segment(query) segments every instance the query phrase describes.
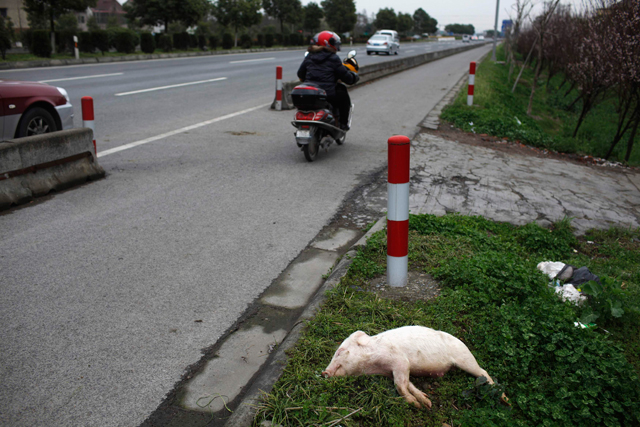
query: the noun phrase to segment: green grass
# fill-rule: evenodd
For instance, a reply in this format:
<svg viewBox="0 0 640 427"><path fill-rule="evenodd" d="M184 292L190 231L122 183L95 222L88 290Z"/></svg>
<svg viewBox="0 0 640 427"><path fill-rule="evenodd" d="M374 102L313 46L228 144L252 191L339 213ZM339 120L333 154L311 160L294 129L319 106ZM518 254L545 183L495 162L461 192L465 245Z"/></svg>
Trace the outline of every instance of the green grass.
<svg viewBox="0 0 640 427"><path fill-rule="evenodd" d="M577 138L572 137L580 112L581 102L568 109L573 100L579 95L575 90L564 96L570 85L566 84L560 89L564 76L557 75L552 78L547 91L547 75L543 73L534 97L531 117L526 114L534 74L532 68L526 68L514 94L511 90L519 69L516 67L510 81L508 81L509 65L493 63L488 57L477 67L474 93L474 106L470 107L466 105L466 90L461 91L453 103L444 110L442 118L465 131L502 137L538 147L569 153L576 153L598 157L605 157L615 133L617 118L613 94L609 95L605 101L597 105L587 116L578 133ZM623 162L629 133L619 142L610 159ZM640 165L640 133L636 138L633 150L628 163L632 165ZM498 60L505 60L502 45L498 50Z"/></svg>
<svg viewBox="0 0 640 427"><path fill-rule="evenodd" d="M294 349L282 376L260 406L254 425L268 419L284 426L329 425L356 426L440 426L444 424L482 426L594 426L639 425L640 421L640 276L640 230L593 231L580 238L574 237L568 220L559 222L550 230L531 224L519 227L487 220L479 217L412 215L410 219L410 269L431 274L441 282L441 295L429 301L402 302L378 297L371 289L371 280L386 273L386 232L377 232L358 253L347 274L336 288L328 293L326 302L316 317L308 323L305 332ZM372 334L413 323L452 333L465 342L480 363L500 385L512 402L511 408L501 404L487 385L475 388L475 378L455 368L440 379L412 378L416 385L427 392L433 403L432 411L415 409L398 396L391 379L380 376L351 377L325 379L320 376L341 341L357 329ZM549 279L535 268L539 261L562 261L577 266L586 266L608 285L603 293L581 308L562 302L548 285ZM575 328L574 321L598 313L597 328L585 329ZM613 316L606 300L619 301L625 312L619 317Z"/></svg>

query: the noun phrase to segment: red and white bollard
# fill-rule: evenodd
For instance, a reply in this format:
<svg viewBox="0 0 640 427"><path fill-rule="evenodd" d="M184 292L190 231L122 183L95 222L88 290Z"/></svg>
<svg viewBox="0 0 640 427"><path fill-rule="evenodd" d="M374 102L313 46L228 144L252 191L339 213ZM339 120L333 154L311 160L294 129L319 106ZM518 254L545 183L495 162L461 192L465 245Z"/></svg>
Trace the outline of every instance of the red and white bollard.
<svg viewBox="0 0 640 427"><path fill-rule="evenodd" d="M97 154L96 142L95 135L94 114L93 101L92 97L85 96L81 98L82 110L83 127L90 128L93 132L93 136L94 154L98 155Z"/></svg>
<svg viewBox="0 0 640 427"><path fill-rule="evenodd" d="M283 87L282 80L283 71L281 66L277 66L276 69L276 101L275 108L278 112L282 110L282 91Z"/></svg>
<svg viewBox="0 0 640 427"><path fill-rule="evenodd" d="M388 139L388 195L387 218L387 283L393 287L403 287L407 285L408 267L408 238L409 216L410 138L398 135Z"/></svg>
<svg viewBox="0 0 640 427"><path fill-rule="evenodd" d="M468 88L468 92L467 105L472 107L473 103L474 88L475 78L476 66L476 62L471 62L470 64L469 79Z"/></svg>

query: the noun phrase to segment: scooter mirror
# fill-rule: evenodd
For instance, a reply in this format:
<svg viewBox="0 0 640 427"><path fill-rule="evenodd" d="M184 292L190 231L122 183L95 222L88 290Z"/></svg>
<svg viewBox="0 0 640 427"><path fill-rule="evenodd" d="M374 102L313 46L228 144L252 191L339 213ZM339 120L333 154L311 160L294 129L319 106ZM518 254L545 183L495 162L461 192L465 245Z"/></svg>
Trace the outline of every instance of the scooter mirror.
<svg viewBox="0 0 640 427"><path fill-rule="evenodd" d="M347 58L351 58L355 57L357 53L356 50L352 50L348 52Z"/></svg>
<svg viewBox="0 0 640 427"><path fill-rule="evenodd" d="M307 56L309 53L307 50L304 55L304 57L308 57Z"/></svg>

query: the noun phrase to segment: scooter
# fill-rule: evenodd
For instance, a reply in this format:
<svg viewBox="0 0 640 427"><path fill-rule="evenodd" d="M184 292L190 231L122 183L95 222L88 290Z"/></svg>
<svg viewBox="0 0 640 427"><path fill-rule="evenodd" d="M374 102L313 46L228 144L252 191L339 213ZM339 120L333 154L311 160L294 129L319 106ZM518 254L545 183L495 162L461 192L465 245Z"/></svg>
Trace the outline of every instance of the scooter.
<svg viewBox="0 0 640 427"><path fill-rule="evenodd" d="M291 95L293 103L297 110L292 125L296 128L295 135L297 146L302 150L307 161L313 162L321 148L327 149L333 142L341 146L345 141L347 131L340 128L333 106L327 102L327 95L325 90L312 83L303 83L292 90ZM340 82L336 85L336 91L348 91L344 83ZM354 104L350 104L348 126L351 127ZM354 58L357 52L353 50L347 54L347 59Z"/></svg>

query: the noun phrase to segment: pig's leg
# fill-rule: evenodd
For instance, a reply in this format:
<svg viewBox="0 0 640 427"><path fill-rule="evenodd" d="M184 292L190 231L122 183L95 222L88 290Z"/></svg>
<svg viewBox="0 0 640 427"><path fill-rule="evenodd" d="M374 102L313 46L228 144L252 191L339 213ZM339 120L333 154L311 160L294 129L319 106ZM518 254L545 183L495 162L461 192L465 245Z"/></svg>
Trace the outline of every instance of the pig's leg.
<svg viewBox="0 0 640 427"><path fill-rule="evenodd" d="M410 371L408 365L403 367L405 369L398 368L393 370L393 378L398 392L408 403L412 404L417 408L421 408L421 404L429 408L432 406L431 402L425 393L415 387L409 380L409 373Z"/></svg>
<svg viewBox="0 0 640 427"><path fill-rule="evenodd" d="M459 368L467 372L475 377L485 376L489 384L493 384L494 382L487 372L479 366L475 358L465 345L464 349L466 354L456 360L455 365Z"/></svg>

